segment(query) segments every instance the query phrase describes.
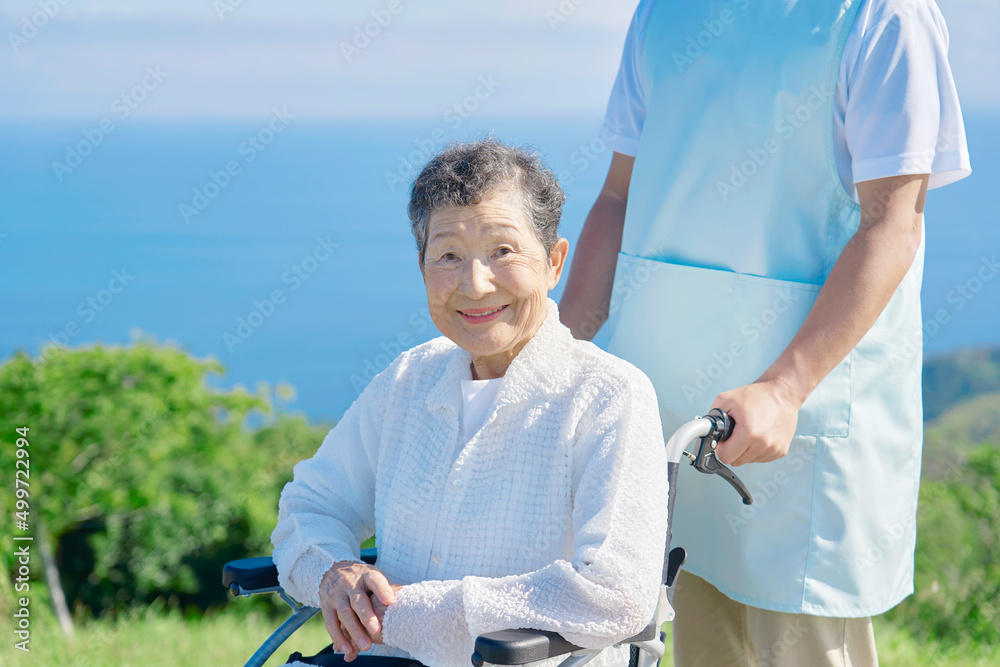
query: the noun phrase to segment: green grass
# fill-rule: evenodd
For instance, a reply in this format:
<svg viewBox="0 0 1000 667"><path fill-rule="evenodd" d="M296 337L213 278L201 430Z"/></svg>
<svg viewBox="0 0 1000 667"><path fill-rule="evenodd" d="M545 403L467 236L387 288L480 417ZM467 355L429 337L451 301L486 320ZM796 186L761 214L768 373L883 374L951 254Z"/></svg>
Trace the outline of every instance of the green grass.
<svg viewBox="0 0 1000 667"><path fill-rule="evenodd" d="M932 641L919 641L909 633L880 618L875 618L875 633L881 667L992 667L1000 664L1000 646L974 645L947 645Z"/></svg>
<svg viewBox="0 0 1000 667"><path fill-rule="evenodd" d="M91 621L77 625L75 641L67 643L58 627L48 619L42 620L32 627L31 654L13 648L13 643L5 638L4 644L0 649L0 665L28 665L72 667L137 667L201 665L242 665L261 642L279 624L259 612L248 613L228 611L200 618L184 618L180 613L147 611L112 620ZM268 661L267 666L282 665L293 650L316 652L329 643L322 620L312 619Z"/></svg>
<svg viewBox="0 0 1000 667"><path fill-rule="evenodd" d="M200 618L184 618L180 613L151 610L113 620L88 621L78 625L76 641L68 644L50 617L42 613L34 619L30 655L15 649L10 638L5 638L0 650L0 665L58 665L68 667L177 667L208 664L241 665L276 625L260 612L245 612L232 607L223 612ZM876 619L876 632L881 664L885 667L981 667L1000 664L1000 647L946 647L934 642L922 642L882 620ZM269 666L282 664L292 650L315 652L328 643L322 621L314 617L268 662Z"/></svg>

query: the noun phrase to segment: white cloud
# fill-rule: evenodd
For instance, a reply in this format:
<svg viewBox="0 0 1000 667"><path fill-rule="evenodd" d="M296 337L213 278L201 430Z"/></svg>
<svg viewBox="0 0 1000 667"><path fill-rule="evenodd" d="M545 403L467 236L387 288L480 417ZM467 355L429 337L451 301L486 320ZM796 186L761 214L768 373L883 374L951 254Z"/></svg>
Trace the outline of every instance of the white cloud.
<svg viewBox="0 0 1000 667"><path fill-rule="evenodd" d="M140 83L146 65L159 65L171 74L141 105L135 115L149 117L262 116L275 106L287 106L303 117L437 117L475 93L481 75L501 84L480 106L482 115L534 117L576 115L599 118L607 101L633 4L598 0L511 0L499 3L446 3L441 0L399 0L400 12L390 14L390 0L345 3L317 0L277 3L254 0L164 0L138 5L126 0L69 0L36 35L0 59L0 82L7 93L0 98L0 117L77 116L96 119L107 115L113 100ZM1000 90L985 73L1000 69L1000 47L991 32L1000 22L1000 4L993 0L940 0L951 34L951 59L965 110L1000 110ZM23 19L39 11L38 0L8 0L0 17L0 35L20 32ZM212 3L225 1L237 6L219 20ZM358 49L344 57L343 44ZM552 16L566 19L553 25Z"/></svg>
<svg viewBox="0 0 1000 667"><path fill-rule="evenodd" d="M255 116L274 105L294 105L302 115L332 117L432 117L471 94L479 77L491 75L503 85L490 100L490 113L502 115L600 114L615 72L631 10L620 6L613 22L602 3L584 4L553 31L536 2L498 3L492 11L464 9L464 15L437 16L442 4L424 6L412 0L402 0L402 11L380 26L370 14L376 10L385 21L388 3L352 5L350 15L278 20L265 17L249 0L220 21L201 3L197 14L191 1L153 18L121 11L117 3L69 4L11 57L0 60L0 76L17 95L0 98L0 115L7 117L64 116L101 116L114 98L134 87L145 66L158 64L171 73L168 81L138 111L149 116ZM18 31L22 14L9 11L0 20L0 35Z"/></svg>

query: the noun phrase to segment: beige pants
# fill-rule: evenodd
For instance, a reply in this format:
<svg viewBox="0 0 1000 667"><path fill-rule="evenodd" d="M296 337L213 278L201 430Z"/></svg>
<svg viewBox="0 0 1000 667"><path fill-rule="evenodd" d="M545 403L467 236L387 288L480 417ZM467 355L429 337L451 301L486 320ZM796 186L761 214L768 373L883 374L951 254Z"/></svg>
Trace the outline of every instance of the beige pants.
<svg viewBox="0 0 1000 667"><path fill-rule="evenodd" d="M833 618L776 612L752 607L732 600L701 578L681 570L676 583L673 601L676 617L673 624L674 667L877 667L878 663L871 618Z"/></svg>

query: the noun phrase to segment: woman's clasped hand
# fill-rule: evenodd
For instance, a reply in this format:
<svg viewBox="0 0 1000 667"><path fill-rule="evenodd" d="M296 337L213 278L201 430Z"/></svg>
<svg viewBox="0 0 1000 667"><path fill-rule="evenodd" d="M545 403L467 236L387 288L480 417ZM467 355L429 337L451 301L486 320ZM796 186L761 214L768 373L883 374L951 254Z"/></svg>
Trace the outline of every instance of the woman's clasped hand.
<svg viewBox="0 0 1000 667"><path fill-rule="evenodd" d="M326 628L337 650L344 654L347 661L352 661L360 652L370 649L372 645L382 643L381 629L386 607L394 601L395 591L402 587L392 583L377 567L352 561L342 561L335 564L324 576L320 584L319 595Z"/></svg>

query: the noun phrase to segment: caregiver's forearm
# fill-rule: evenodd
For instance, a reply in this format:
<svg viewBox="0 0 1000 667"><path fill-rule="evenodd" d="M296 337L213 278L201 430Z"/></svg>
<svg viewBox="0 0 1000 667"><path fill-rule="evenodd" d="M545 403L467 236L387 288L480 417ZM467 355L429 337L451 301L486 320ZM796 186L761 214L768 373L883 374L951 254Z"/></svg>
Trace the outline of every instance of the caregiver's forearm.
<svg viewBox="0 0 1000 667"><path fill-rule="evenodd" d="M607 319L618 254L621 246L628 191L633 161L632 157L615 152L608 176L601 192L588 215L575 249L566 288L560 303L560 314L562 322L569 327L576 338L590 340Z"/></svg>
<svg viewBox="0 0 1000 667"><path fill-rule="evenodd" d="M928 174L892 177L859 183L858 190L861 207L861 225L834 265L807 318L791 342L775 362L764 373L758 381L776 381L785 387L791 400L801 404L834 367L839 364L875 323L912 264L920 244L922 217Z"/></svg>

